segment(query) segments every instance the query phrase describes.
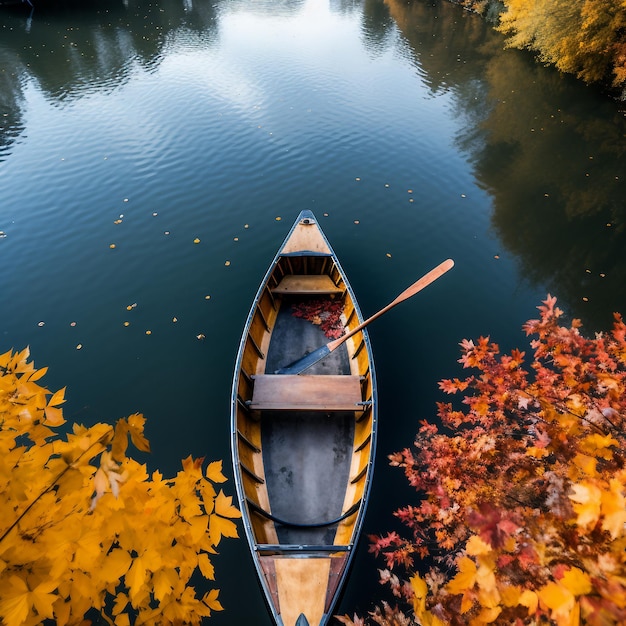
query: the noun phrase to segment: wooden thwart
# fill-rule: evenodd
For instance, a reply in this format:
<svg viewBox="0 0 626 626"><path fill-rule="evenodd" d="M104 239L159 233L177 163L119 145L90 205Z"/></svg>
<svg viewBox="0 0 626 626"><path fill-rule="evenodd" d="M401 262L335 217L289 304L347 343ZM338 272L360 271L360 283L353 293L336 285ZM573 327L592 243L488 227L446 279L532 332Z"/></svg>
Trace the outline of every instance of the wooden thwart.
<svg viewBox="0 0 626 626"><path fill-rule="evenodd" d="M343 290L335 285L329 276L325 275L296 275L288 274L283 277L278 285L272 289L272 293L285 294L300 294L304 295L327 294L342 294Z"/></svg>
<svg viewBox="0 0 626 626"><path fill-rule="evenodd" d="M344 375L258 375L254 377L253 397L249 405L250 409L261 410L292 410L315 411L363 411L360 376Z"/></svg>

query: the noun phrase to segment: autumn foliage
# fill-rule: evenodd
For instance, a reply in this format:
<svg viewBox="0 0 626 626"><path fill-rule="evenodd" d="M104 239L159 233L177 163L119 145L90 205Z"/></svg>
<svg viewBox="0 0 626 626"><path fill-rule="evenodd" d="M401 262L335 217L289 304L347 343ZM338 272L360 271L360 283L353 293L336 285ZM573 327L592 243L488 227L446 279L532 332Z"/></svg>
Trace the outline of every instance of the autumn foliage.
<svg viewBox="0 0 626 626"><path fill-rule="evenodd" d="M107 623L123 626L131 624L197 624L221 608L216 588L199 597L189 582L194 572L213 582L215 576L211 558L222 537L237 537L237 530L232 518L240 517L230 498L214 486L225 481L219 461L211 463L203 470L203 460L185 459L176 477L166 480L157 470L148 476L146 467L126 455L129 441L140 451L150 451L144 432L144 418L139 413L118 421L116 425L98 424L88 428L76 424L64 437L59 434L65 421L60 407L64 400L65 388L52 393L38 383L47 369L35 369L26 349L20 353L8 352L0 357L0 622L4 626L33 625L52 619L57 625L86 623L84 617L94 612Z"/></svg>
<svg viewBox="0 0 626 626"><path fill-rule="evenodd" d="M626 4L621 0L455 0L465 6L483 13L489 11L495 6L500 10L498 29L507 35L508 46L526 48L535 52L541 61L555 66L561 71L574 74L588 82L599 82L612 85L626 95Z"/></svg>
<svg viewBox="0 0 626 626"><path fill-rule="evenodd" d="M534 353L527 365L525 353L516 350L504 355L489 338L462 342L461 364L472 374L439 383L443 392L463 398L459 404L443 402L438 405L439 426L423 421L413 446L391 456L391 464L400 468L421 497L394 513L407 530L405 537L395 532L372 538L371 550L384 559L387 568L381 571L381 582L388 583L401 604L399 609L386 604L370 616L371 621L385 625L504 624L610 625L626 623L626 325L618 314L611 332L585 338L576 319L568 326L559 325L562 313L551 296L539 308L541 317L524 324ZM342 618L344 624L366 623L346 617Z"/></svg>

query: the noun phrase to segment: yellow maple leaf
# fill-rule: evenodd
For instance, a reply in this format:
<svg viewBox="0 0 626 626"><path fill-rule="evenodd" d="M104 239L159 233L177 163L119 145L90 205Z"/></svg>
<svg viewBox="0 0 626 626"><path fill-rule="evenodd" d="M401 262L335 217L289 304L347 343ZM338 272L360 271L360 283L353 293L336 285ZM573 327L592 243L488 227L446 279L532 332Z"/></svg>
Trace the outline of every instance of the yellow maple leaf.
<svg viewBox="0 0 626 626"><path fill-rule="evenodd" d="M479 602L482 607L491 609L498 606L501 599L497 584L494 568L494 564L491 558L483 556L478 556L479 564L476 573L476 583L478 587L477 596Z"/></svg>
<svg viewBox="0 0 626 626"><path fill-rule="evenodd" d="M48 369L47 367L43 367L38 370L34 370L27 378L28 382L34 382L40 379L47 373Z"/></svg>
<svg viewBox="0 0 626 626"><path fill-rule="evenodd" d="M155 598L161 603L174 589L179 579L177 572L173 569L169 568L163 568L154 572L152 580L153 584Z"/></svg>
<svg viewBox="0 0 626 626"><path fill-rule="evenodd" d="M24 623L34 607L40 618L54 619L53 603L58 599L57 595L52 593L57 587L57 583L53 581L45 581L39 584L31 591L24 580L14 575L9 578L7 588L2 590L0 605L0 614L4 626L18 626Z"/></svg>
<svg viewBox="0 0 626 626"><path fill-rule="evenodd" d="M481 537L477 535L472 535L469 539L466 544L466 553L473 556L489 554L492 550L492 547L484 541Z"/></svg>
<svg viewBox="0 0 626 626"><path fill-rule="evenodd" d="M222 606L218 600L219 590L213 589L206 593L201 601L212 610L219 611L223 610Z"/></svg>
<svg viewBox="0 0 626 626"><path fill-rule="evenodd" d="M234 538L238 537L236 525L230 520L214 514L210 516L209 525L209 533L212 545L218 545L222 537L222 536Z"/></svg>
<svg viewBox="0 0 626 626"><path fill-rule="evenodd" d="M602 528L610 533L614 540L624 534L626 522L626 500L623 495L624 487L619 479L613 478L609 482L609 491L602 491L601 500L601 508L603 516Z"/></svg>
<svg viewBox="0 0 626 626"><path fill-rule="evenodd" d="M226 496L223 491L220 490L215 500L215 513L223 517L234 518L241 518L241 512L232 503L232 496Z"/></svg>
<svg viewBox="0 0 626 626"><path fill-rule="evenodd" d="M224 483L227 479L222 472L222 468L223 464L221 460L219 460L210 463L207 467L206 472L206 478L215 483Z"/></svg>
<svg viewBox="0 0 626 626"><path fill-rule="evenodd" d="M559 582L563 586L575 596L587 594L592 591L592 587L589 575L576 567L573 567L566 571Z"/></svg>
<svg viewBox="0 0 626 626"><path fill-rule="evenodd" d="M519 602L522 592L520 587L516 585L510 585L506 584L508 585L503 585L500 589L502 604L507 607L514 607L519 605L521 603Z"/></svg>
<svg viewBox="0 0 626 626"><path fill-rule="evenodd" d="M12 576L9 581L10 588L2 590L2 598L0 601L0 615L2 622L5 626L21 626L26 620L29 614L31 606L29 599L29 591L25 582L16 576Z"/></svg>
<svg viewBox="0 0 626 626"><path fill-rule="evenodd" d="M65 423L62 410L54 406L48 405L45 409L45 424L51 426L59 426Z"/></svg>
<svg viewBox="0 0 626 626"><path fill-rule="evenodd" d="M55 392L52 396L48 402L48 406L55 407L65 402L65 395L66 387L63 388Z"/></svg>
<svg viewBox="0 0 626 626"><path fill-rule="evenodd" d="M548 608L559 613L570 611L574 607L575 601L574 594L558 582L547 582L538 592L539 601Z"/></svg>
<svg viewBox="0 0 626 626"><path fill-rule="evenodd" d="M145 452L150 452L150 446L148 441L144 435L144 427L146 420L144 416L139 413L135 413L127 418L129 432L133 445L139 450Z"/></svg>
<svg viewBox="0 0 626 626"><path fill-rule="evenodd" d="M134 606L138 595L141 593L147 576L146 568L141 557L136 557L133 561L129 569L124 578L125 583L129 590L128 595Z"/></svg>
<svg viewBox="0 0 626 626"><path fill-rule="evenodd" d="M528 614L532 615L536 612L539 600L538 596L536 592L528 589L525 589L521 594L518 601L518 605L524 606L528 608Z"/></svg>
<svg viewBox="0 0 626 626"><path fill-rule="evenodd" d="M573 493L568 496L574 503L573 507L578 516L577 521L577 525L584 527L594 526L600 517L601 509L601 491L597 486L587 481L573 485L572 486Z"/></svg>
<svg viewBox="0 0 626 626"><path fill-rule="evenodd" d="M200 570L202 574L206 579L213 580L215 579L215 574L213 565L210 560L208 555L205 553L201 553L198 557L198 565Z"/></svg>
<svg viewBox="0 0 626 626"><path fill-rule="evenodd" d="M131 564L131 555L125 550L117 548L108 553L103 562L98 569L98 575L104 582L113 582L117 581L126 574Z"/></svg>
<svg viewBox="0 0 626 626"><path fill-rule="evenodd" d="M421 619L426 609L426 600L428 589L426 581L418 575L416 575L410 578L410 583L414 594L413 599L413 605L416 615Z"/></svg>
<svg viewBox="0 0 626 626"><path fill-rule="evenodd" d="M208 529L208 517L205 515L199 515L192 517L186 519L189 525L189 535L193 544L198 544L202 538L206 533Z"/></svg>
<svg viewBox="0 0 626 626"><path fill-rule="evenodd" d="M476 581L477 569L475 562L471 559L467 557L461 557L457 564L459 571L449 583L446 588L451 594L459 594L469 589L473 588Z"/></svg>
<svg viewBox="0 0 626 626"><path fill-rule="evenodd" d="M613 457L613 452L609 448L614 446L619 448L619 442L610 434L603 436L598 433L594 433L586 436L581 442L581 447L584 452L587 452L601 458L610 459Z"/></svg>
<svg viewBox="0 0 626 626"><path fill-rule="evenodd" d="M592 477L597 475L596 467L597 463L597 459L596 457L578 453L573 460L573 464L580 469L584 473Z"/></svg>
<svg viewBox="0 0 626 626"><path fill-rule="evenodd" d="M54 618L53 604L59 598L53 592L58 586L56 581L52 580L53 581L45 581L36 586L34 590L29 594L30 600L35 608L39 616L43 618L52 619Z"/></svg>

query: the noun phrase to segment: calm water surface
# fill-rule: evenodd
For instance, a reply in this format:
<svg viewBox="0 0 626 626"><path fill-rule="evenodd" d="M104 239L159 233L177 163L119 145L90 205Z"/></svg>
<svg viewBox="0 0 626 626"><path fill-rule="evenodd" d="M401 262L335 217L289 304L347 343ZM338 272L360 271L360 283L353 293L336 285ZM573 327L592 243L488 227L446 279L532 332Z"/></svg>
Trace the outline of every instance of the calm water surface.
<svg viewBox="0 0 626 626"><path fill-rule="evenodd" d="M378 320L370 329L379 375L381 420L377 469L366 534L395 528L391 511L411 496L400 473L387 467L386 455L411 443L419 419L434 418L438 379L458 374L458 341L488 333L506 349L528 346L520 328L549 291L568 313L582 318L589 333L610 326L612 310L626 311L625 207L624 202L626 123L620 107L595 91L536 64L524 53L503 49L503 40L478 18L444 2L367 2L198 0L126 3L0 15L0 351L30 345L36 365L51 367L46 379L51 389L68 385L66 417L89 424L143 411L154 451L146 461L171 476L187 454L226 459L229 476L228 402L234 355L248 308L267 265L300 209L313 209L339 255L366 315L382 307L416 278L447 257L455 258L456 269L415 299ZM243 540L224 542L215 566L225 609L211 624L270 625ZM380 595L375 562L363 541L339 611L366 612Z"/></svg>

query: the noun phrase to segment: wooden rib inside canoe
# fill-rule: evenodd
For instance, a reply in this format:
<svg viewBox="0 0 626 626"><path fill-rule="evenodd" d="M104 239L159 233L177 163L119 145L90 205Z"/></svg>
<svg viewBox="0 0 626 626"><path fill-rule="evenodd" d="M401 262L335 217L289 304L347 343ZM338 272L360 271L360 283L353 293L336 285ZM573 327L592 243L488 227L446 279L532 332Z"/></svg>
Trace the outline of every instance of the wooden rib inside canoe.
<svg viewBox="0 0 626 626"><path fill-rule="evenodd" d="M376 436L376 385L370 345L366 330L360 331L342 346L301 375L277 375L273 372L329 341L319 325L293 315L295 306L313 302L318 305L342 303L342 320L347 329L355 328L363 320L346 276L312 213L304 210L297 219L260 286L247 319L236 362L231 405L231 434L235 477L245 531L267 604L277 626L322 626L329 621L347 572L361 527L369 493Z"/></svg>

